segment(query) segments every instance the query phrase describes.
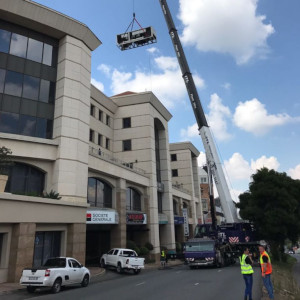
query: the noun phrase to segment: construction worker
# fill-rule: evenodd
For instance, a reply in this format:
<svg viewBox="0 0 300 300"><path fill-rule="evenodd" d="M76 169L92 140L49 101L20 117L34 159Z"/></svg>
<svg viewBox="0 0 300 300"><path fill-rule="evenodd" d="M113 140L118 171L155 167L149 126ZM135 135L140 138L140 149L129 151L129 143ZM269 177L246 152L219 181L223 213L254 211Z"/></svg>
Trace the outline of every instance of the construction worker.
<svg viewBox="0 0 300 300"><path fill-rule="evenodd" d="M252 275L254 272L252 266L253 263L252 258L252 254L249 253L249 249L247 248L245 248L243 254L240 258L241 273L242 273L245 284L246 285L245 292L244 300L252 300L252 293L253 279L253 275ZM249 295L249 299L248 297Z"/></svg>
<svg viewBox="0 0 300 300"><path fill-rule="evenodd" d="M166 253L164 249L161 251L161 254L160 258L161 266L164 268L166 264Z"/></svg>
<svg viewBox="0 0 300 300"><path fill-rule="evenodd" d="M268 254L265 250L265 247L267 247L263 244L259 246L260 257L260 261L262 276L263 281L264 285L267 290L269 297L269 299L274 299L273 291L273 287L271 279L272 269L271 260Z"/></svg>

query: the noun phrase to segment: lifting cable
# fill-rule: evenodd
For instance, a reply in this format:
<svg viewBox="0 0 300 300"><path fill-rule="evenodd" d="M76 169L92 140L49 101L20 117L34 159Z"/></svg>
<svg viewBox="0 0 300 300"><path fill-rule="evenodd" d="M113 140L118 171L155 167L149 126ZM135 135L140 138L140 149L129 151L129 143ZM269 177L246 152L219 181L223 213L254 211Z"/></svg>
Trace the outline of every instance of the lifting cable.
<svg viewBox="0 0 300 300"><path fill-rule="evenodd" d="M125 32L126 34L131 25L131 30L129 31L133 31L133 28L135 21L142 30L143 28L138 21L135 16L135 14L134 9L135 11L134 4L134 0L133 1L133 18L129 25L128 26Z"/></svg>

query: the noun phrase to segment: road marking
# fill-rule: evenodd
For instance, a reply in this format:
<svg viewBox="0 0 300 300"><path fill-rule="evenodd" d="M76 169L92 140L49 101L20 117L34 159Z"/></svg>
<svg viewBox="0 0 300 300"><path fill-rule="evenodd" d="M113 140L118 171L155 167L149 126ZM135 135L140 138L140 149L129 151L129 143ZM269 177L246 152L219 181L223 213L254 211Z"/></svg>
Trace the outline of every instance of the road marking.
<svg viewBox="0 0 300 300"><path fill-rule="evenodd" d="M222 272L222 270L218 270L218 272Z"/></svg>
<svg viewBox="0 0 300 300"><path fill-rule="evenodd" d="M141 283L135 285L138 286L145 284L145 282L141 282Z"/></svg>
<svg viewBox="0 0 300 300"><path fill-rule="evenodd" d="M198 283L193 284L196 286L200 284Z"/></svg>

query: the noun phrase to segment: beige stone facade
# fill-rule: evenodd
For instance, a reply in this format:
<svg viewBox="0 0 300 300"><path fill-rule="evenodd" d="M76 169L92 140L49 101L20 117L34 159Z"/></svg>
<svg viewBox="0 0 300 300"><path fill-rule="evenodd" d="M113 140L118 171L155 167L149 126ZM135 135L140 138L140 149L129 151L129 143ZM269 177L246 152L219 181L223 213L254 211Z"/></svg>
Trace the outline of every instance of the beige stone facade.
<svg viewBox="0 0 300 300"><path fill-rule="evenodd" d="M19 128L19 132L0 123L0 145L11 149L14 163L11 167L6 192L0 194L0 282L18 282L23 268L43 263L47 257L53 255L72 256L83 262L98 263L100 255L111 247L126 247L128 239L140 247L148 243L153 244L152 257L157 258L162 247L175 250L175 242L183 242L186 238L182 221L182 210L188 208L189 237L193 235L194 228L202 218L201 198L197 164L198 150L190 143L169 144L168 123L172 116L152 92L136 93L129 92L109 98L90 84L91 78L91 54L101 43L86 25L36 3L24 0L11 0L0 2L0 29L7 35L20 34L29 40L36 38L38 42L53 49L52 64L33 62L26 58L15 57L9 52L0 52L1 72L10 72L9 60L16 60L14 74L34 77L37 82L55 84L55 93L53 101L45 104L37 99L24 100L22 96L13 95L5 88L0 94L0 112L9 120L12 116L21 119L25 113L27 126L32 120L37 128L30 134ZM23 104L20 108L5 106L8 100ZM177 162L170 160L170 154L177 154ZM42 137L39 128L50 129ZM172 171L175 167L178 171L178 177L172 177ZM27 71L19 70L23 63Z"/></svg>

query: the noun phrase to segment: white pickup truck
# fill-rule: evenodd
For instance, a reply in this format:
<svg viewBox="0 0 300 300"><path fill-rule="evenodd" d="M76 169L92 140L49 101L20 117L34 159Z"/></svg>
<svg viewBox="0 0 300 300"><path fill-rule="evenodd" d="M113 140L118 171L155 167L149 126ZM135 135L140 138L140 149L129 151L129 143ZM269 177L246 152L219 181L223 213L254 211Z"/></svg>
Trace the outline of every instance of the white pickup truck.
<svg viewBox="0 0 300 300"><path fill-rule="evenodd" d="M100 264L102 268L106 268L108 266L114 267L116 268L118 273L122 273L125 270L133 270L134 274L138 274L144 267L144 258L139 258L136 252L130 249L114 248L115 249L111 249L108 253L102 255L100 259Z"/></svg>
<svg viewBox="0 0 300 300"><path fill-rule="evenodd" d="M62 285L63 286L75 284L81 284L82 288L88 286L90 277L90 273L88 269L80 264L76 259L68 257L57 257L53 258L49 258L45 263L44 266L37 268L25 268L22 273L20 283L22 286L26 286L29 293L33 293L37 288L44 287L51 287L52 293L58 293L61 289Z"/></svg>

